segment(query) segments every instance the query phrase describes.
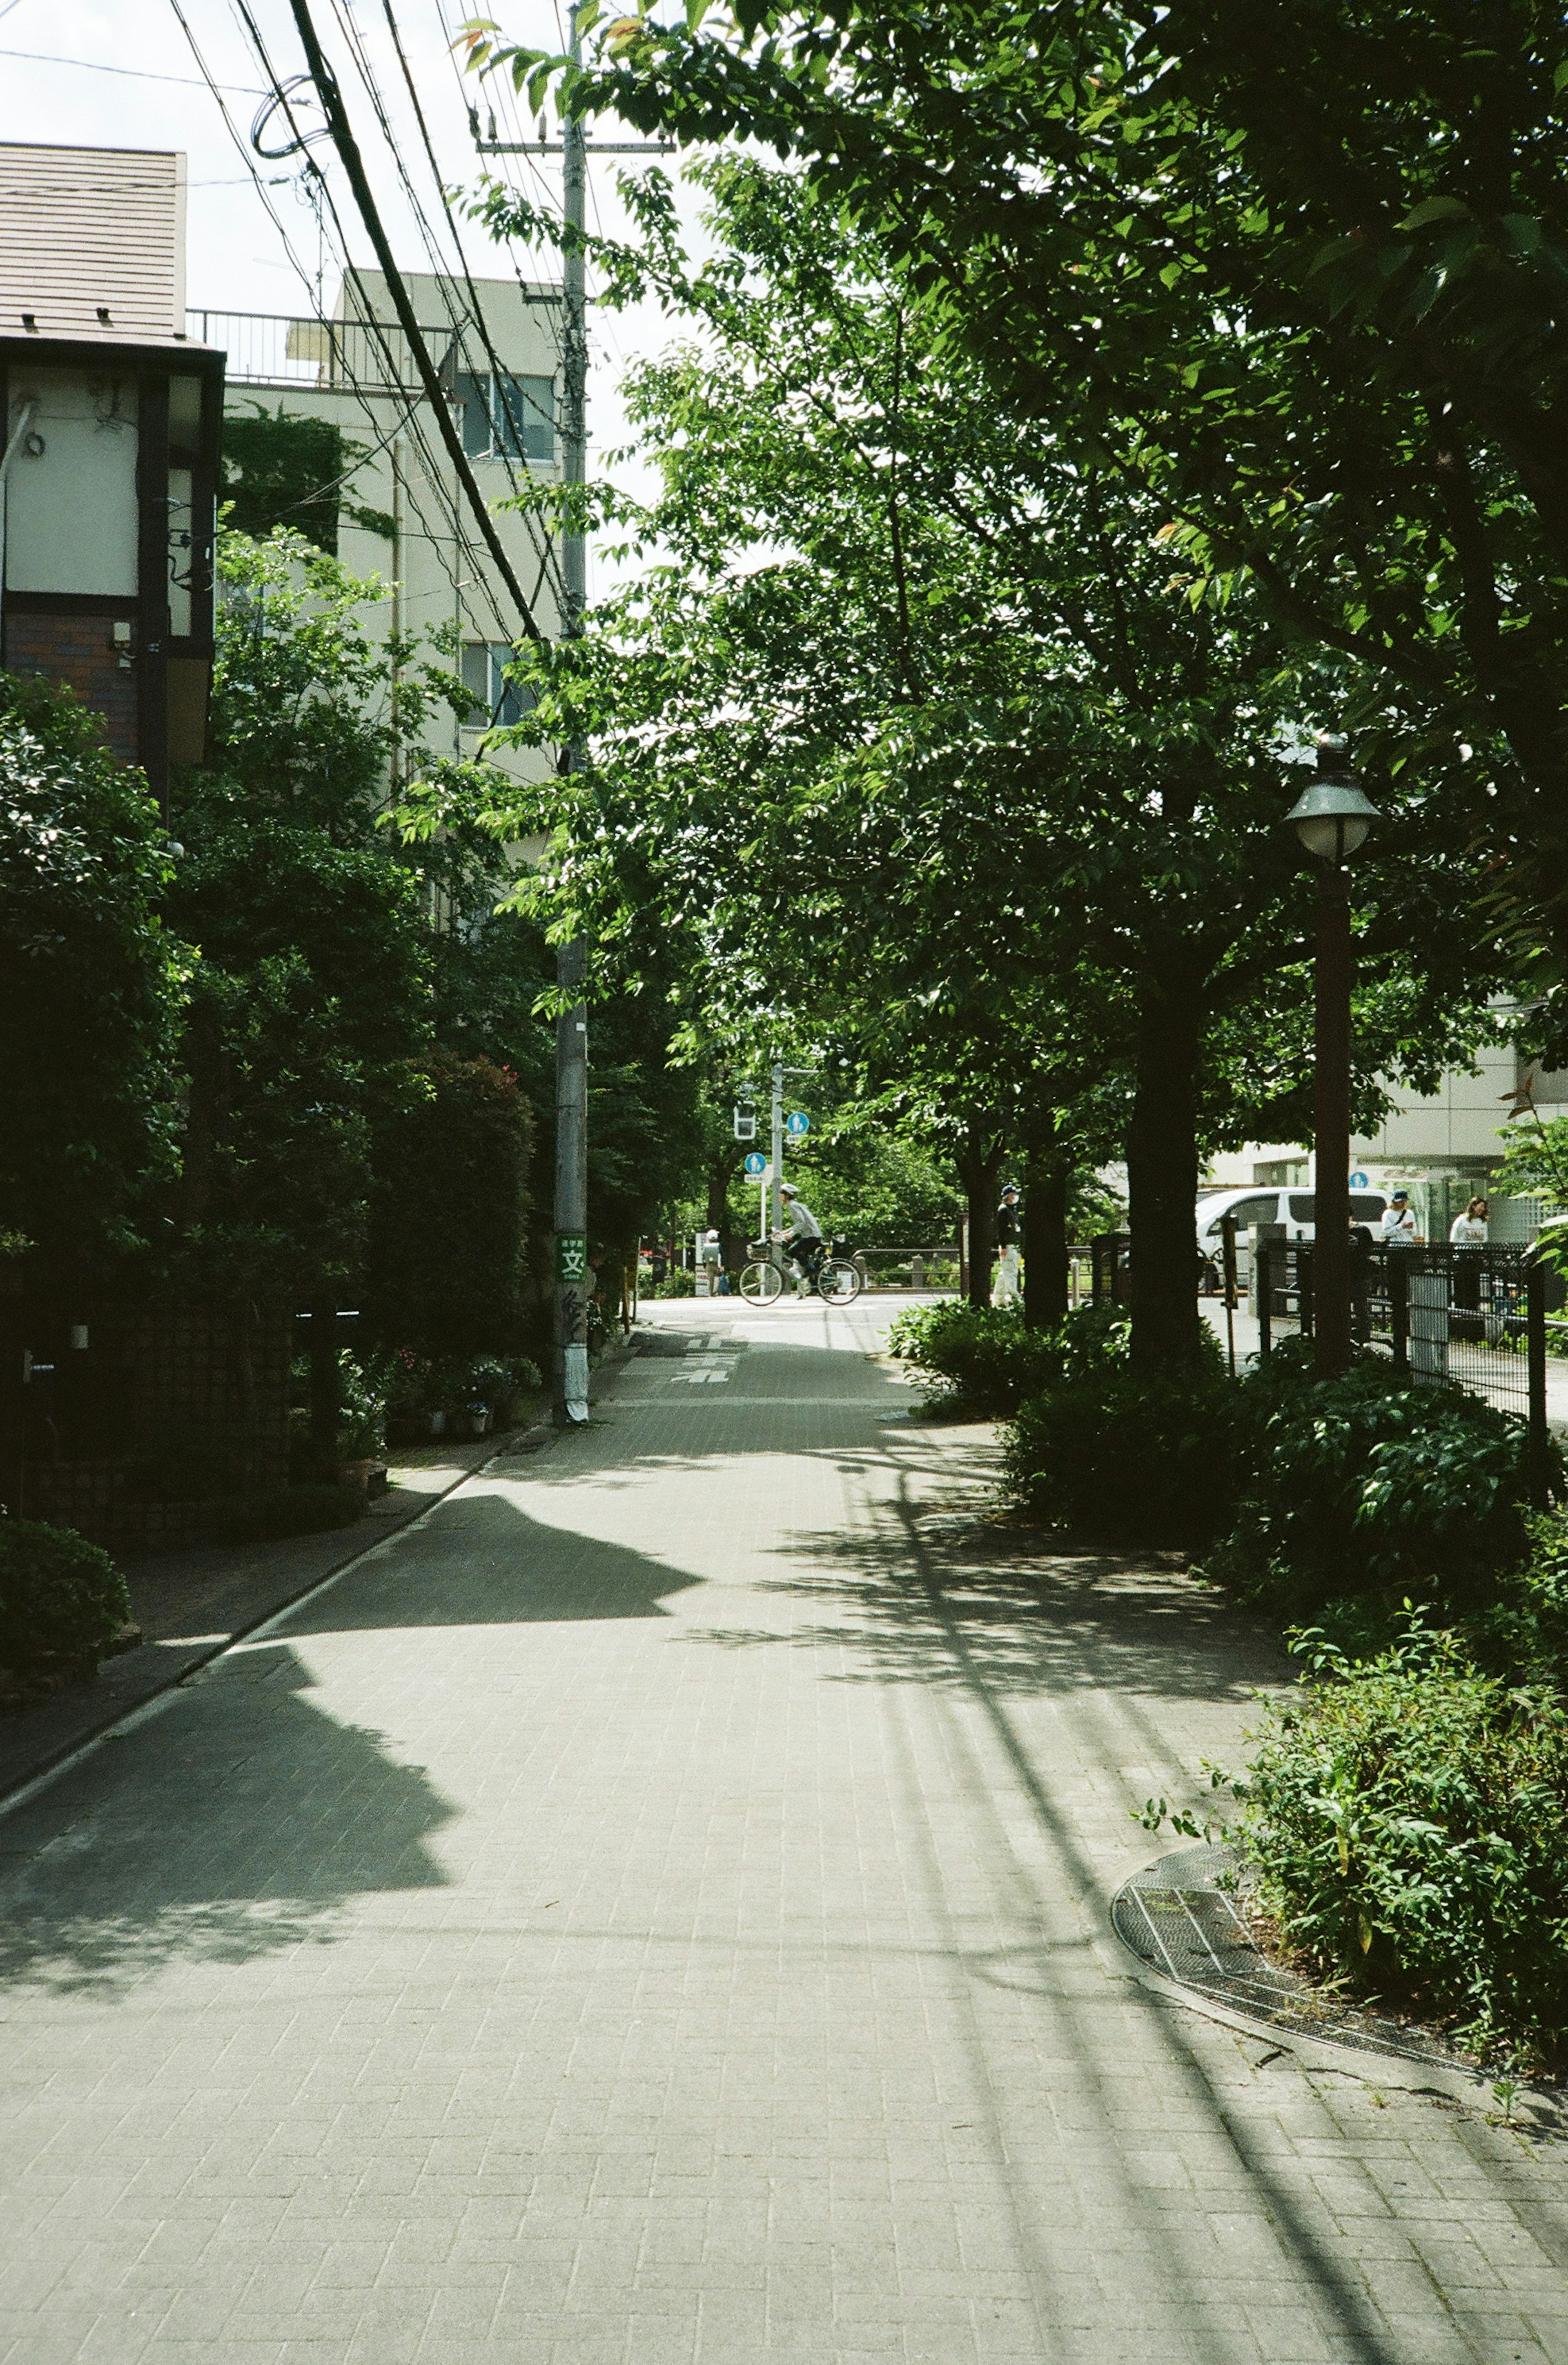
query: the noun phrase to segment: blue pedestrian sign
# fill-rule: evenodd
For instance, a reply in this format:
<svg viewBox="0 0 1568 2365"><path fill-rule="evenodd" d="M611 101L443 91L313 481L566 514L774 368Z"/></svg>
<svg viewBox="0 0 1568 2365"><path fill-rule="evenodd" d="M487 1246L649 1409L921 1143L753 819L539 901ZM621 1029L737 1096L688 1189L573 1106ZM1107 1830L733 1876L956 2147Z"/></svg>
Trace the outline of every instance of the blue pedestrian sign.
<svg viewBox="0 0 1568 2365"><path fill-rule="evenodd" d="M786 1131L791 1137L801 1137L808 1133L810 1126L810 1118L805 1113L796 1112L789 1115L786 1122Z"/></svg>
<svg viewBox="0 0 1568 2365"><path fill-rule="evenodd" d="M756 1176L761 1174L765 1171L767 1160L761 1152L754 1150L747 1155L745 1163L745 1171L748 1175Z"/></svg>
<svg viewBox="0 0 1568 2365"><path fill-rule="evenodd" d="M1352 1173L1350 1177L1349 1187L1354 1190L1365 1190L1368 1186L1368 1176L1363 1172L1359 1171Z"/></svg>

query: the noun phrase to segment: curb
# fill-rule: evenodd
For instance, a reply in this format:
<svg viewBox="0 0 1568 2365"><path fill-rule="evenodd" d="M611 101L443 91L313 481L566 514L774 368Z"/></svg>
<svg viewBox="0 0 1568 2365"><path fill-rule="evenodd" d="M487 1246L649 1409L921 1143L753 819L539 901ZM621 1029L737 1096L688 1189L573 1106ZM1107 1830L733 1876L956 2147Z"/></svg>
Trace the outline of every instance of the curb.
<svg viewBox="0 0 1568 2365"><path fill-rule="evenodd" d="M118 1734L131 1730L168 1706L177 1692L221 1657L241 1644L255 1639L269 1626L303 1605L400 1535L412 1531L465 1484L490 1468L499 1452L469 1468L439 1493L420 1511L386 1533L367 1541L349 1557L246 1625L234 1630L224 1641L191 1657L163 1685L130 1708L109 1716L99 1727L68 1744L0 1793L0 1820L6 1817ZM519 1434L529 1437L541 1426L551 1434L548 1420Z"/></svg>

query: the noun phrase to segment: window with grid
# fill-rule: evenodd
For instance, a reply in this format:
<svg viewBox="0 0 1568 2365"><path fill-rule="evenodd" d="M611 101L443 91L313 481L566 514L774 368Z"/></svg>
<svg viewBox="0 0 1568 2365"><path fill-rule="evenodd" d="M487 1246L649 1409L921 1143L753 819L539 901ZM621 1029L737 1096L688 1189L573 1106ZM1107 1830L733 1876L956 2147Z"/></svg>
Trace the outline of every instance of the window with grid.
<svg viewBox="0 0 1568 2365"><path fill-rule="evenodd" d="M454 398L460 412L464 449L469 457L498 455L548 465L555 460L554 382L551 377L498 373L491 375L457 374L454 382Z"/></svg>
<svg viewBox="0 0 1568 2365"><path fill-rule="evenodd" d="M505 643L464 643L461 654L461 680L472 704L465 720L468 728L479 729L515 724L537 702L531 688L509 679L505 669L515 659L513 646Z"/></svg>

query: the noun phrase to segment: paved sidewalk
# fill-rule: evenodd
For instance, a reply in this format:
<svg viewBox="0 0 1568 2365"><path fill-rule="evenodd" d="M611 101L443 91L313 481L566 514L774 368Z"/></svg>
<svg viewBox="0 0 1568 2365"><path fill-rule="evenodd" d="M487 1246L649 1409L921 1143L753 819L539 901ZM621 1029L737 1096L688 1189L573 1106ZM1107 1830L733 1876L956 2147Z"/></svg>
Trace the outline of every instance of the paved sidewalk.
<svg viewBox="0 0 1568 2365"><path fill-rule="evenodd" d="M438 1447L404 1449L393 1455L388 1491L368 1505L364 1519L346 1528L238 1546L220 1545L121 1556L134 1620L145 1638L140 1645L105 1663L93 1682L72 1685L0 1720L0 1799L145 1701L178 1682L239 1633L244 1632L390 1532L410 1521L498 1449L493 1437L480 1440L445 1440Z"/></svg>
<svg viewBox="0 0 1568 2365"><path fill-rule="evenodd" d="M1111 1891L1155 1847L1126 1810L1237 1750L1274 1650L1170 1570L1038 1555L973 1523L988 1476L986 1435L912 1421L910 1390L870 1353L890 1310L674 1303L651 1308L661 1334L619 1372L591 1430L479 1477L0 1821L0 2075L8 2135L0 2180L0 2357L25 2365L77 2359L662 2365L1159 2359L1215 2365L1568 2359L1568 2158L1441 2102L1325 2072L1149 1994L1106 1929Z"/></svg>

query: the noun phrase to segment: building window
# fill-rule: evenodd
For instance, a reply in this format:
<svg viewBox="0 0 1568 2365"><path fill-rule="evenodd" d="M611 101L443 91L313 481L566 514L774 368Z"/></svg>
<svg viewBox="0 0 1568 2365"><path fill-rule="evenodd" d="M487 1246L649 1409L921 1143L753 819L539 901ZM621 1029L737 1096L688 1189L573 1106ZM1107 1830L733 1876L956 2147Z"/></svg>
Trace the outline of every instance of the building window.
<svg viewBox="0 0 1568 2365"><path fill-rule="evenodd" d="M505 643L464 643L461 653L462 684L472 703L465 720L467 727L478 729L516 724L537 702L532 688L508 678L506 669L516 658L512 645Z"/></svg>
<svg viewBox="0 0 1568 2365"><path fill-rule="evenodd" d="M471 457L497 455L551 465L555 459L554 385L554 378L501 373L480 375L459 373L454 381L465 452Z"/></svg>

